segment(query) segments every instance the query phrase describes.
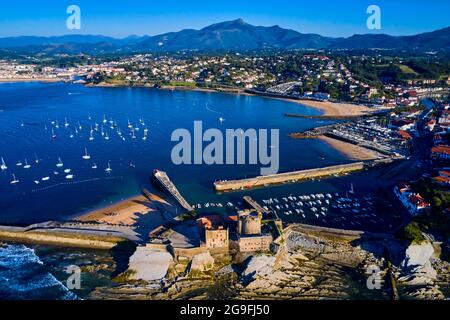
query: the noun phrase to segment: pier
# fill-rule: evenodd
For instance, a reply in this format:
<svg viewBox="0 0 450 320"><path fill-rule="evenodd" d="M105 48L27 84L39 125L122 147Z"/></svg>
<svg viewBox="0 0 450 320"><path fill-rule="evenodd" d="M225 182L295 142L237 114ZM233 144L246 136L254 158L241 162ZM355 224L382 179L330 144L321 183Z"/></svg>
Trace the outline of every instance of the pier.
<svg viewBox="0 0 450 320"><path fill-rule="evenodd" d="M249 196L244 196L243 199L250 207L254 209L258 212L260 212L264 214L268 214L269 212L270 211L266 210L260 205L252 198Z"/></svg>
<svg viewBox="0 0 450 320"><path fill-rule="evenodd" d="M182 196L171 180L169 178L166 172L161 171L159 170L155 170L153 176L153 182L154 182L177 201L177 203L187 211L195 211L192 207Z"/></svg>
<svg viewBox="0 0 450 320"><path fill-rule="evenodd" d="M270 185L279 184L290 182L296 182L309 179L326 177L333 175L338 175L363 170L364 166L364 162L358 162L349 164L326 167L321 168L304 170L273 175L263 176L252 178L239 180L217 181L214 184L216 192L217 190L222 192L249 189L260 187L265 187Z"/></svg>

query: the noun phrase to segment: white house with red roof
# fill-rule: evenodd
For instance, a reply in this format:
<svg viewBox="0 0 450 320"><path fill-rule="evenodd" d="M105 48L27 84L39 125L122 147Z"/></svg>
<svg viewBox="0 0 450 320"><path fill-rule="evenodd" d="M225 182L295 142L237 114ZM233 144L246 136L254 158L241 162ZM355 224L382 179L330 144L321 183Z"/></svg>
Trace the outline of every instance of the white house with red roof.
<svg viewBox="0 0 450 320"><path fill-rule="evenodd" d="M397 197L412 216L416 216L425 212L431 209L431 205L427 202L425 200L421 195L412 191L410 185L404 182L400 182L394 187L394 192Z"/></svg>

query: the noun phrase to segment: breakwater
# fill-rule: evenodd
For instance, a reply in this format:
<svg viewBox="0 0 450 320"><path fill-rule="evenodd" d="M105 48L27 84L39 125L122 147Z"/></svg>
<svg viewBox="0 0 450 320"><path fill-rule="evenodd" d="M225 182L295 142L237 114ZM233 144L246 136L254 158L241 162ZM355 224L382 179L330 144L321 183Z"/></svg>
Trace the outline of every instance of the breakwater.
<svg viewBox="0 0 450 320"><path fill-rule="evenodd" d="M16 227L4 226L0 226L0 240L5 241L19 243L26 243L50 245L69 247L96 249L103 249L108 250L113 248L120 243L132 241L131 238L123 233L112 230L100 230L100 226L96 229L89 229L88 226L84 228L80 225L78 228L61 226L55 227L47 226L43 226Z"/></svg>
<svg viewBox="0 0 450 320"><path fill-rule="evenodd" d="M327 176L343 174L363 170L364 166L364 162L358 162L349 164L326 167L321 168L311 169L265 176L260 176L253 178L238 180L216 181L214 184L215 190L222 192L239 190L250 189L260 187L264 187L276 184L280 184L290 182L297 182L309 179L327 177Z"/></svg>

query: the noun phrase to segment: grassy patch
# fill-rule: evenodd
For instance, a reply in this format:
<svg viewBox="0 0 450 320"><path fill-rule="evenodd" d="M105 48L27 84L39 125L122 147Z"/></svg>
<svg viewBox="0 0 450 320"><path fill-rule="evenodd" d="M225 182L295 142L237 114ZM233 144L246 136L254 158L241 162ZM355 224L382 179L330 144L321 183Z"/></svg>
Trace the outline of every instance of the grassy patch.
<svg viewBox="0 0 450 320"><path fill-rule="evenodd" d="M400 239L407 241L414 244L419 244L425 241L426 239L421 230L420 225L416 222L412 222L409 224L400 231L398 235Z"/></svg>

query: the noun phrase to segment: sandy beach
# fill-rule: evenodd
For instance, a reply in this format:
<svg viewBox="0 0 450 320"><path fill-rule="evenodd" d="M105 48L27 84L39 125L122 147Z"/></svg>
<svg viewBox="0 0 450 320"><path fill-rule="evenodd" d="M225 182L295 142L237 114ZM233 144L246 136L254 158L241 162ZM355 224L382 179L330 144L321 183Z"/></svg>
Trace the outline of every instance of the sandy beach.
<svg viewBox="0 0 450 320"><path fill-rule="evenodd" d="M355 145L335 139L324 136L320 136L317 138L328 144L333 148L343 154L351 160L364 161L373 160L382 156L374 151Z"/></svg>
<svg viewBox="0 0 450 320"><path fill-rule="evenodd" d="M328 101L324 102L309 100L293 100L287 99L290 101L294 101L301 104L317 109L324 113L325 116L355 116L355 117L369 114L374 112L373 110L366 106L360 105L356 105L348 103L334 103Z"/></svg>
<svg viewBox="0 0 450 320"><path fill-rule="evenodd" d="M171 204L157 195L152 194L150 200L144 196L138 196L127 199L112 205L83 214L77 217L75 220L83 222L95 222L111 224L119 224L132 226L137 225L142 225L142 221L149 219L143 219L143 217L156 214L161 214L160 210L161 206L167 207L171 207Z"/></svg>

